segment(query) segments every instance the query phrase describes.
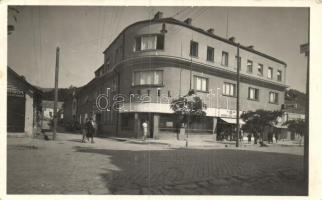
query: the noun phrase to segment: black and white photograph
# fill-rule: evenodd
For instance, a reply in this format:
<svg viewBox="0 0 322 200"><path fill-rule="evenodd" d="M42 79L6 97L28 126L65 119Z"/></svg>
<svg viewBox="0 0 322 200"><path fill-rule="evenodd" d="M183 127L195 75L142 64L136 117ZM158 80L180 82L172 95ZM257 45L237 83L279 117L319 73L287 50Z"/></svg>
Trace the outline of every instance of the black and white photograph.
<svg viewBox="0 0 322 200"><path fill-rule="evenodd" d="M3 87L6 91L6 113L3 136L6 141L5 195L138 195L183 197L187 195L202 196L290 196L309 197L309 169L312 165L309 161L310 130L309 121L312 110L310 106L310 18L311 8L307 6L296 7L266 6L171 5L167 6L143 5L135 6L111 5L6 5L6 38L7 42L6 83Z"/></svg>

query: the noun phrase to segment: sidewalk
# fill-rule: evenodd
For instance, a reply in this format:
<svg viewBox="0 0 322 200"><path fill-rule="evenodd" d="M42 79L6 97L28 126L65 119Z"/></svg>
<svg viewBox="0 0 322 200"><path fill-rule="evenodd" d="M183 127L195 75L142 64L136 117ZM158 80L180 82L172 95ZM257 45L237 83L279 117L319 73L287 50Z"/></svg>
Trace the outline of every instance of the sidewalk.
<svg viewBox="0 0 322 200"><path fill-rule="evenodd" d="M109 137L109 139L111 139L128 143L147 145L147 144L160 145L164 145L169 147L170 148L218 148L231 147L235 147L236 143L236 141L222 141L208 140L188 139L188 143L186 139L179 140L173 139L174 140L168 139L169 140L161 139L153 139L149 138L144 141L141 139L131 138ZM277 142L279 143L268 144L267 142L265 143L268 147L277 146L299 146L298 142L296 141L283 141L281 140ZM239 144L240 147L245 147L258 146L259 148L259 144L254 144L254 142L249 143L246 141L241 141Z"/></svg>

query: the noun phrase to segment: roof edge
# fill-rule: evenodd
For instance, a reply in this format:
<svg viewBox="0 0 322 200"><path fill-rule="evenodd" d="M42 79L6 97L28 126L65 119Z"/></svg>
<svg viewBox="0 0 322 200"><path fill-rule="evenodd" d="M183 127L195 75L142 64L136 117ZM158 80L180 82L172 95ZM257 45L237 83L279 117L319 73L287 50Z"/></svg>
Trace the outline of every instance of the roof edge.
<svg viewBox="0 0 322 200"><path fill-rule="evenodd" d="M222 41L226 43L237 47L238 44L239 44L241 49L251 52L269 59L284 65L286 68L287 64L285 62L272 56L266 54L262 52L252 49L238 43L234 42L214 34L212 34L202 29L185 23L176 19L169 17L171 18L152 19L139 21L132 24L131 24L123 29L118 35L103 52L104 53L108 50L119 37L129 28L139 24L150 23L148 24L155 23L159 23L163 22L168 23L180 25L206 35L215 39Z"/></svg>

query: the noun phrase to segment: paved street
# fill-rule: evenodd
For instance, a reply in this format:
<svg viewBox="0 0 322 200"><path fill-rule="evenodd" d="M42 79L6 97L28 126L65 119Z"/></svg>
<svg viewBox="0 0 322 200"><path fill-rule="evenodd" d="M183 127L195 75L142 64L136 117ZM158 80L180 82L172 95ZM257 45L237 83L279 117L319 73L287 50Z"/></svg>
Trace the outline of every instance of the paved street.
<svg viewBox="0 0 322 200"><path fill-rule="evenodd" d="M306 195L306 188L303 178L302 168L303 156L302 157L303 147L274 145L268 147L248 146L243 146L238 149L232 146L223 144L215 144L202 147L202 144L194 146L191 140L191 148L163 144L122 141L103 138L96 138L95 144L85 143L80 143L80 135L70 134L59 134L57 141L47 141L39 139L8 137L8 164L7 189L9 194L106 194L189 195Z"/></svg>

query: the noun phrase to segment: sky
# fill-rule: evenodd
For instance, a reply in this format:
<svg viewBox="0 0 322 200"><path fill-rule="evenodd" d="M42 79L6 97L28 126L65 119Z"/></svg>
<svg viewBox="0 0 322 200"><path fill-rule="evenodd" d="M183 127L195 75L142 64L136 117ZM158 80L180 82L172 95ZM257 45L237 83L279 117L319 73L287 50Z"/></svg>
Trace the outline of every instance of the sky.
<svg viewBox="0 0 322 200"><path fill-rule="evenodd" d="M280 59L287 63L286 76L286 84L290 87L305 93L306 75L306 57L300 53L299 46L308 42L308 8L242 7L122 7L107 6L103 7L89 6L82 7L68 6L23 6L18 8L20 12L17 16L17 23L10 12L8 16L8 22L15 25L15 31L8 38L8 65L18 73L26 77L26 80L32 84L46 88L54 87L55 54L57 45L60 47L60 60L59 87L82 86L91 80L94 76L94 71L104 63L103 52L123 29L135 22L152 18L157 11L163 12L165 17L173 17L179 20L183 20L189 17L192 18L192 25L204 29L214 28L216 35L223 37L235 37L236 41L244 45L254 45L256 50Z"/></svg>

